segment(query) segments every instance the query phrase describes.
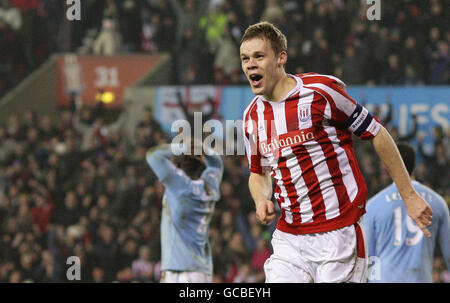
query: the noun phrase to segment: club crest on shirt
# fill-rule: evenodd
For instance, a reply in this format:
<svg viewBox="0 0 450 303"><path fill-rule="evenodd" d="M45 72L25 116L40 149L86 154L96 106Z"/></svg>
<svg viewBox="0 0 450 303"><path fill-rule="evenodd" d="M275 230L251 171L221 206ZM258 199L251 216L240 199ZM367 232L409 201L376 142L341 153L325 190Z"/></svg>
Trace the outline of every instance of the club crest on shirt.
<svg viewBox="0 0 450 303"><path fill-rule="evenodd" d="M311 109L310 111L311 105L309 104L298 105L298 114L300 122L304 123L311 119Z"/></svg>
<svg viewBox="0 0 450 303"><path fill-rule="evenodd" d="M300 129L304 129L309 128L312 126L311 107L311 103L302 103L304 104L299 104L297 110L298 110L297 114L298 118L298 125Z"/></svg>

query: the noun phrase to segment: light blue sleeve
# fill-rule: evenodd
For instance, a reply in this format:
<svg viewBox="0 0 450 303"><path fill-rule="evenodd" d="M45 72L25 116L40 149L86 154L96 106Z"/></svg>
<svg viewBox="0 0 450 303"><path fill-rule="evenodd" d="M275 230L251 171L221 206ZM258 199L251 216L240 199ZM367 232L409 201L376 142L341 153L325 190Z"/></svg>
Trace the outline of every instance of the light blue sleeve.
<svg viewBox="0 0 450 303"><path fill-rule="evenodd" d="M208 149L205 154L205 162L206 168L202 174L201 177L214 191L216 194L216 200L220 199L220 184L222 179L224 167L222 159L219 155L210 149Z"/></svg>
<svg viewBox="0 0 450 303"><path fill-rule="evenodd" d="M224 168L222 159L217 153L210 149L209 148L207 153L205 153L205 163L207 168L215 168L221 173L223 173L223 170Z"/></svg>
<svg viewBox="0 0 450 303"><path fill-rule="evenodd" d="M438 235L441 248L443 257L447 267L447 270L450 270L450 223L449 225L450 218L448 206L446 204L442 199L442 203L439 203L440 209L440 218Z"/></svg>
<svg viewBox="0 0 450 303"><path fill-rule="evenodd" d="M157 177L164 185L168 186L172 189L184 189L188 188L191 181L181 170L177 169L173 163L169 160L173 157L172 151L174 147L169 144L165 144L149 150L146 157L147 162Z"/></svg>

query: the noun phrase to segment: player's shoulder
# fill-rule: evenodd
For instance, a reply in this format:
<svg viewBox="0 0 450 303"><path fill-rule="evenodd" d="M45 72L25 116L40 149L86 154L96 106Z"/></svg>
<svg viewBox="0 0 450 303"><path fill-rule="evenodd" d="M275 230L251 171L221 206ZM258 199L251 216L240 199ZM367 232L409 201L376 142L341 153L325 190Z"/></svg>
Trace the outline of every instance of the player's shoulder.
<svg viewBox="0 0 450 303"><path fill-rule="evenodd" d="M256 110L256 105L257 101L259 98L259 96L255 96L252 100L247 106L245 109L243 114L244 120L245 121L247 116L252 110Z"/></svg>
<svg viewBox="0 0 450 303"><path fill-rule="evenodd" d="M203 175L200 179L192 181L190 193L192 200L206 202L214 202L220 199L220 179L218 175L214 173L214 170L210 170L207 175Z"/></svg>
<svg viewBox="0 0 450 303"><path fill-rule="evenodd" d="M330 86L337 85L340 87L344 89L346 88L346 84L340 79L332 75L328 75L310 72L310 73L297 74L296 76L300 78L305 86L312 86L312 87L319 84Z"/></svg>
<svg viewBox="0 0 450 303"><path fill-rule="evenodd" d="M163 183L168 191L170 191L176 196L181 196L185 195L186 192L188 192L192 182L192 180L182 169L175 167L172 175L167 180L163 180Z"/></svg>

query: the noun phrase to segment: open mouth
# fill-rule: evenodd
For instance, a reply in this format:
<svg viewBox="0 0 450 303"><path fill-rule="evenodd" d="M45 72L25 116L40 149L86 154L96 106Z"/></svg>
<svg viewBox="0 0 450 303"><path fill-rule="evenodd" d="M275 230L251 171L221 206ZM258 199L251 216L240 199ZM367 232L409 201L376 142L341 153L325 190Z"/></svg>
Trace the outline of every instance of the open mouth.
<svg viewBox="0 0 450 303"><path fill-rule="evenodd" d="M262 75L257 74L253 74L249 76L250 82L252 86L257 87L261 84L263 77Z"/></svg>

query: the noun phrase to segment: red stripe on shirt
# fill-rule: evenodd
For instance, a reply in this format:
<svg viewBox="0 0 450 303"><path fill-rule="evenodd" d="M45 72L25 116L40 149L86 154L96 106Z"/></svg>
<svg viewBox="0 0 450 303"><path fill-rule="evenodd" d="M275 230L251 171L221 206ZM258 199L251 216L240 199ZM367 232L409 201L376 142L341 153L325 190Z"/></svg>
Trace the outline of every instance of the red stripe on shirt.
<svg viewBox="0 0 450 303"><path fill-rule="evenodd" d="M350 199L348 195L346 187L343 182L343 176L339 164L335 150L327 132L323 129L322 123L324 116L325 109L327 104L326 100L316 93L315 92L314 105L311 109L313 124L316 125L316 130L319 138L318 142L324 154L333 185L339 202L339 210L341 214L345 206L350 203Z"/></svg>
<svg viewBox="0 0 450 303"><path fill-rule="evenodd" d="M357 257L361 258L365 258L365 250L364 239L361 228L358 223L356 223L354 224L356 235L356 239L357 253Z"/></svg>
<svg viewBox="0 0 450 303"><path fill-rule="evenodd" d="M249 141L251 154L250 157L250 171L255 173L262 174L261 159L261 155L258 148L258 143L257 128L257 122L258 120L255 103L247 114L246 123L245 125L246 129L246 136ZM253 123L253 131L254 137L253 135L254 141L248 133L248 127L247 123L248 119L251 119L249 123Z"/></svg>

